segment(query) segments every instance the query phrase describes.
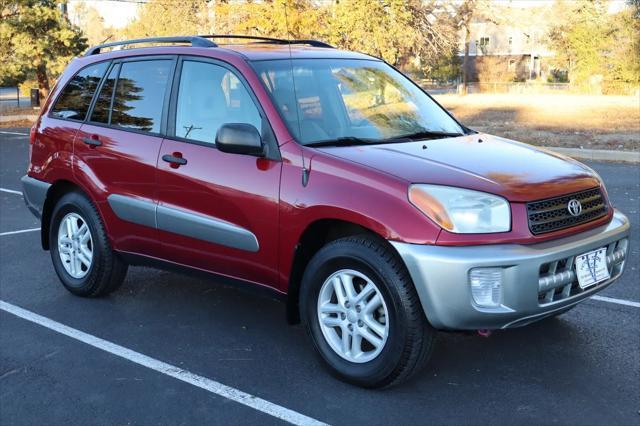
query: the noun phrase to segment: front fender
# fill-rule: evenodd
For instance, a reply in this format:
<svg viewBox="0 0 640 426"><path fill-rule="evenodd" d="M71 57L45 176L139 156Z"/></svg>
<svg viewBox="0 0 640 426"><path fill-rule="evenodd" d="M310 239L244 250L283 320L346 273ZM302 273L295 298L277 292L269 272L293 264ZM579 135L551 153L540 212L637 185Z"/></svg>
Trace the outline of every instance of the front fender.
<svg viewBox="0 0 640 426"><path fill-rule="evenodd" d="M417 244L434 244L440 232L439 228L408 202L407 193L409 183L398 178L366 167L319 152L307 159L305 165L309 172L308 185L302 185L302 161L299 154L302 147L292 143L284 146L282 151L284 161L281 180L280 207L280 265L282 289L286 290L296 246L305 230L312 224L320 220L332 219L355 224L367 229L388 240Z"/></svg>

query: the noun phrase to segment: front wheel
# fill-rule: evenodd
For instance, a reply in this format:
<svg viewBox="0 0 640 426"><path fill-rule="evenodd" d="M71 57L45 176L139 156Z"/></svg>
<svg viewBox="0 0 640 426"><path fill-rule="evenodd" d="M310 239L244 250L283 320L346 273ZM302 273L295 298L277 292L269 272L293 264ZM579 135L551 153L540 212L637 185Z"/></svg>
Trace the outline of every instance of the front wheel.
<svg viewBox="0 0 640 426"><path fill-rule="evenodd" d="M425 364L432 348L435 331L428 323L410 277L400 258L385 242L369 236L358 236L340 239L327 244L310 261L303 278L300 304L306 327L321 357L333 373L343 380L365 387L383 387L395 385L409 378Z"/></svg>

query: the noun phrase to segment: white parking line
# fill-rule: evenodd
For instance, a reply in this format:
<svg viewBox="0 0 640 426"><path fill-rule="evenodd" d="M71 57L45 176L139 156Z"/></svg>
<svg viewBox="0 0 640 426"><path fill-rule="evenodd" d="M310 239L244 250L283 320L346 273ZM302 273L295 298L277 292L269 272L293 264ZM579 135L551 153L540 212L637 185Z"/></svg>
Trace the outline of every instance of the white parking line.
<svg viewBox="0 0 640 426"><path fill-rule="evenodd" d="M610 297L594 295L594 296L590 297L595 300L605 302L618 304L628 306L640 308L640 302L636 302L623 299L610 298Z"/></svg>
<svg viewBox="0 0 640 426"><path fill-rule="evenodd" d="M14 190L4 188L0 188L0 192L4 192L12 194L14 194L22 196L22 192Z"/></svg>
<svg viewBox="0 0 640 426"><path fill-rule="evenodd" d="M8 131L0 131L0 134L18 135L23 136L29 136L29 134L27 133L12 132Z"/></svg>
<svg viewBox="0 0 640 426"><path fill-rule="evenodd" d="M200 388L217 395L239 403L284 421L297 425L309 425L320 426L326 424L307 416L210 379L200 376L132 350L73 328L1 300L0 301L0 309L11 314L102 350L140 365Z"/></svg>
<svg viewBox="0 0 640 426"><path fill-rule="evenodd" d="M0 236L12 235L17 234L32 232L38 231L41 229L39 228L32 228L28 229L13 231L4 232L0 233Z"/></svg>

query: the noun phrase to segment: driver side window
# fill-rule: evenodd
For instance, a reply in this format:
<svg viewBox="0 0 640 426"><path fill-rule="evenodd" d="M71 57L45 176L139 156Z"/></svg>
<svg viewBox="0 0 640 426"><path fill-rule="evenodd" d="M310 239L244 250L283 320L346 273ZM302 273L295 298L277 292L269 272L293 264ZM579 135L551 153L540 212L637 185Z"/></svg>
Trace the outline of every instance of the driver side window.
<svg viewBox="0 0 640 426"><path fill-rule="evenodd" d="M215 138L218 130L223 124L232 123L243 123L252 125L261 132L262 119L256 106L242 82L229 70L221 66L209 63L193 61L184 61L182 67L176 109L175 136L182 138L215 145Z"/></svg>

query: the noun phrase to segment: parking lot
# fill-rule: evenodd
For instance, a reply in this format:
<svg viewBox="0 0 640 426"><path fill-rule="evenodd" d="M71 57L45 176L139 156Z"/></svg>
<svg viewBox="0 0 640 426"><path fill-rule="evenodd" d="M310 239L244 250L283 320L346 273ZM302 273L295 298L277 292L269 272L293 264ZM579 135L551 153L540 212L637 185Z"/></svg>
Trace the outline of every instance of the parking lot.
<svg viewBox="0 0 640 426"><path fill-rule="evenodd" d="M362 390L334 379L322 367L302 327L286 325L284 304L212 279L200 278L140 267L131 267L124 285L115 293L103 299L83 299L70 295L59 282L47 253L40 248L39 222L27 210L20 194L20 177L25 173L28 153L28 128L0 129L0 424L275 424L287 422L298 424L375 425L511 423L526 424L638 424L640 420L640 315L639 242L640 169L637 165L589 164L604 177L612 203L628 215L632 223L631 250L625 275L620 281L560 318L546 320L520 329L496 332L489 338L460 333L440 333L429 367L407 384L384 391Z"/></svg>

